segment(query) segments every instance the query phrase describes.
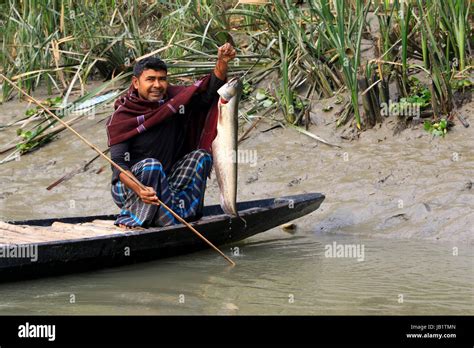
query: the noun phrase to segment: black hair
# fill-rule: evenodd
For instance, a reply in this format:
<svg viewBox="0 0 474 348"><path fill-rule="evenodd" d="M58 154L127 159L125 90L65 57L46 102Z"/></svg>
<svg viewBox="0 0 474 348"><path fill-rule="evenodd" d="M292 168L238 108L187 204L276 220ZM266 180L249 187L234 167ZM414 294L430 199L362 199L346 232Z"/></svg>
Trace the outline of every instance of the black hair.
<svg viewBox="0 0 474 348"><path fill-rule="evenodd" d="M156 57L147 57L137 62L134 66L133 71L133 75L138 78L142 73L143 71L147 69L151 69L157 71L162 70L167 71L167 67L164 61Z"/></svg>

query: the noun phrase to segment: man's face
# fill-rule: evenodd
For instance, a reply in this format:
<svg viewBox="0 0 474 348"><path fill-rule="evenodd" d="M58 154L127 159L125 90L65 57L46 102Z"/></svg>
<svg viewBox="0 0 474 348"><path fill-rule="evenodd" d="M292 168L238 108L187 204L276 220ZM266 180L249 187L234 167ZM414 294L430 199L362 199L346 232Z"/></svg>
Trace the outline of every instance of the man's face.
<svg viewBox="0 0 474 348"><path fill-rule="evenodd" d="M132 78L132 83L134 87L138 92L141 97L147 100L155 102L159 101L164 98L168 86L167 77L167 73L165 70L161 70L145 69L142 73L138 78L134 76Z"/></svg>

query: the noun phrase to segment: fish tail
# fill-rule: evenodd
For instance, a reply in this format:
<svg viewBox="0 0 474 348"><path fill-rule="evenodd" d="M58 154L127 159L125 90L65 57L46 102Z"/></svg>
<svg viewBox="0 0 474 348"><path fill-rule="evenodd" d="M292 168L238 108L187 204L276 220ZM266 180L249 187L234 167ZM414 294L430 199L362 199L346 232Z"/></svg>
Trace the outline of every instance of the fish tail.
<svg viewBox="0 0 474 348"><path fill-rule="evenodd" d="M224 198L223 194L221 192L220 199L220 204L222 209L226 214L234 216L238 216L238 212L231 206L229 206Z"/></svg>

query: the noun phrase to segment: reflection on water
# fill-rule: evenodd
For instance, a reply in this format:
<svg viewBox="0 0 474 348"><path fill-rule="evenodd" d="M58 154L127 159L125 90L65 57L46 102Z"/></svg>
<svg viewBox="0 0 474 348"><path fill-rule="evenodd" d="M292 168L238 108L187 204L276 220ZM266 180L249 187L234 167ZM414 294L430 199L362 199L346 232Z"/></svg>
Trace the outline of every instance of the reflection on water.
<svg viewBox="0 0 474 348"><path fill-rule="evenodd" d="M466 245L459 247L446 243L400 240L356 239L351 236L329 235L316 235L306 230L291 236L276 229L238 244L240 256L234 258L238 266L231 269L211 250L181 257L82 274L0 285L0 314L121 314L288 314L331 315L354 314L410 314L474 314L473 301L473 249ZM326 250L335 244L364 246L364 262L350 257L326 257Z"/></svg>

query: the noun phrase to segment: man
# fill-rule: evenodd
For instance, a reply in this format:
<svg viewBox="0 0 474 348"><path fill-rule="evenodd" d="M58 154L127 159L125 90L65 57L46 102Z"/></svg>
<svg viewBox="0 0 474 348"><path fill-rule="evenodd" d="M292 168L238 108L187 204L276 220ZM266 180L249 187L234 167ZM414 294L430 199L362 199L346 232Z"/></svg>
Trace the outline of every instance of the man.
<svg viewBox="0 0 474 348"><path fill-rule="evenodd" d="M237 54L231 44L227 43L218 48L218 57L216 65L212 73L188 87L168 85L166 64L158 58L146 58L135 64L133 72L132 83L127 94L115 101L115 111L107 123L107 130L112 160L147 187L143 189L123 173L112 167L112 197L117 206L122 209L115 223L124 228L158 226L165 226L177 223L176 219L164 208L155 204L159 199L179 215L188 221L201 218L206 182L212 167L211 143L216 133L217 111L216 102L218 97L217 90L225 83L228 64Z"/></svg>

